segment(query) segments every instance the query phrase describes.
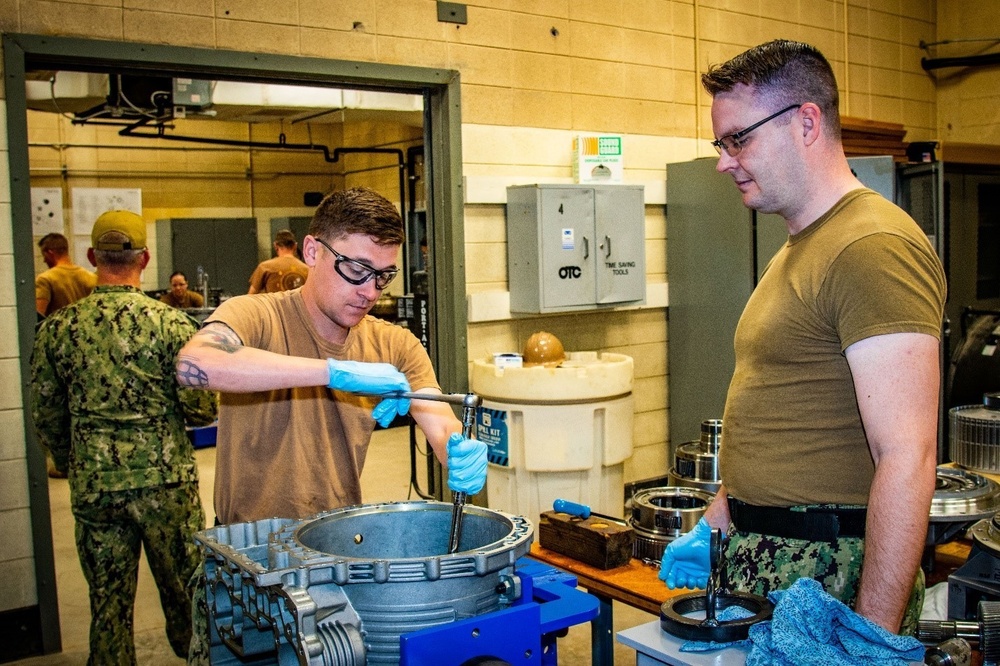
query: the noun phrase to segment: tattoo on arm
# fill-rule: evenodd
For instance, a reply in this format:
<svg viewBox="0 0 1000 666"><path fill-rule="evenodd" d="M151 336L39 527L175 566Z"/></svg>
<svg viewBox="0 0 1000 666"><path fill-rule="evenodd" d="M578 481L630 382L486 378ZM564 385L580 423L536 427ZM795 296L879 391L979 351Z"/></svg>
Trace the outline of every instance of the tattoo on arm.
<svg viewBox="0 0 1000 666"><path fill-rule="evenodd" d="M184 357L180 357L177 362L177 374L178 382L183 386L198 388L206 388L208 385L208 374L192 361Z"/></svg>
<svg viewBox="0 0 1000 666"><path fill-rule="evenodd" d="M232 355L244 346L237 334L226 325L220 322L213 322L198 331L192 339L198 345L218 349ZM177 378L180 385L195 388L209 388L209 382L208 372L199 366L197 360L197 354L184 354L182 349L182 354L178 356L176 367Z"/></svg>
<svg viewBox="0 0 1000 666"><path fill-rule="evenodd" d="M242 342L234 331L227 326L221 325L211 325L203 329L198 334L202 344L209 347L215 348L230 354L237 352L243 346Z"/></svg>

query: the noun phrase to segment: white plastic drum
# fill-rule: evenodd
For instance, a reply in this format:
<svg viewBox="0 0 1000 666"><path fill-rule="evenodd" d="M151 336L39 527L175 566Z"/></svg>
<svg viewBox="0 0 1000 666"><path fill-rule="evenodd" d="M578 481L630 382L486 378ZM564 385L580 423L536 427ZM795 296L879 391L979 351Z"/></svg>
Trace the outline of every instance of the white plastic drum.
<svg viewBox="0 0 1000 666"><path fill-rule="evenodd" d="M589 505L593 511L621 517L623 511L624 461L633 454L633 358L616 353L570 352L560 367L498 367L491 359L474 361L471 379L472 390L484 399L477 415L476 438L488 443L490 465L487 480L489 508L537 520L542 511L551 510L554 499L560 498Z"/></svg>

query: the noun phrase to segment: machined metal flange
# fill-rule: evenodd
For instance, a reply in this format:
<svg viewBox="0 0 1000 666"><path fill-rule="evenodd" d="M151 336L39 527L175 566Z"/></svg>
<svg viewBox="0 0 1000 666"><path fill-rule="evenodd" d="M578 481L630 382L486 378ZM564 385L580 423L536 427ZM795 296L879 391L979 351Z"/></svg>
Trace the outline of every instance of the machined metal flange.
<svg viewBox="0 0 1000 666"><path fill-rule="evenodd" d="M674 465L668 472L672 485L698 488L715 493L721 484L718 463L718 455L721 442L722 424L721 418L702 421L700 439L678 445L674 455Z"/></svg>
<svg viewBox="0 0 1000 666"><path fill-rule="evenodd" d="M660 620L661 629L682 639L723 643L746 639L752 624L771 619L774 605L764 597L743 592L729 591L724 542L721 530L713 529L709 546L710 572L704 593L692 593L669 599L661 605ZM739 607L749 612L750 616L734 619L722 619L725 610L732 607Z"/></svg>
<svg viewBox="0 0 1000 666"><path fill-rule="evenodd" d="M725 621L716 619L714 623L708 622L700 615L706 612L708 596L696 592L669 599L661 605L660 620L661 628L668 633L686 640L707 641L719 643L743 640L747 638L750 626L758 622L770 620L773 610L772 604L764 597L741 592L727 592L716 595L714 607L716 618L724 609L735 606L741 607L753 614L745 618Z"/></svg>
<svg viewBox="0 0 1000 666"><path fill-rule="evenodd" d="M636 532L636 536L655 541L661 541L665 544L677 537L693 529L703 515L714 497L713 493L693 488L667 486L638 491L629 502L630 524Z"/></svg>
<svg viewBox="0 0 1000 666"><path fill-rule="evenodd" d="M980 546L994 557L1000 557L1000 512L991 518L981 520L975 523L970 531L972 539Z"/></svg>
<svg viewBox="0 0 1000 666"><path fill-rule="evenodd" d="M931 505L929 518L931 522L960 522L988 518L1000 510L1000 485L986 477L963 469L939 466L936 473L936 486Z"/></svg>

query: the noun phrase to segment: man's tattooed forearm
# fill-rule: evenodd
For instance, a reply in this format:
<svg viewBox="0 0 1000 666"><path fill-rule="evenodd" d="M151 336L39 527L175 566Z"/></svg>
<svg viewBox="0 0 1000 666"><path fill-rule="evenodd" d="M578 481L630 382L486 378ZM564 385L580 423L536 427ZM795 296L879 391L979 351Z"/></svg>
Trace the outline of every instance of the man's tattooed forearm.
<svg viewBox="0 0 1000 666"><path fill-rule="evenodd" d="M208 378L206 373L192 361L182 357L177 360L177 374L178 382L183 386L198 388L206 388L208 385Z"/></svg>

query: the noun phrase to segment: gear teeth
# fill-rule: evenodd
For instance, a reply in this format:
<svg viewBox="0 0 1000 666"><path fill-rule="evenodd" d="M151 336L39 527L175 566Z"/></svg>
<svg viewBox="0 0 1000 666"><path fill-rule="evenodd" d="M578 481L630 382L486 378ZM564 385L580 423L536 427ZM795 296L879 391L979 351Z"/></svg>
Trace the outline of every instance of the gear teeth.
<svg viewBox="0 0 1000 666"><path fill-rule="evenodd" d="M1000 602L980 601L978 609L979 620L981 625L980 632L980 643L979 648L982 653L984 664L997 663L1000 659Z"/></svg>
<svg viewBox="0 0 1000 666"><path fill-rule="evenodd" d="M940 643L954 636L955 634L954 630L949 630L948 623L937 620L919 620L916 636L923 644L934 645Z"/></svg>
<svg viewBox="0 0 1000 666"><path fill-rule="evenodd" d="M660 561L670 540L649 538L637 534L634 536L633 549L633 557L640 560Z"/></svg>

